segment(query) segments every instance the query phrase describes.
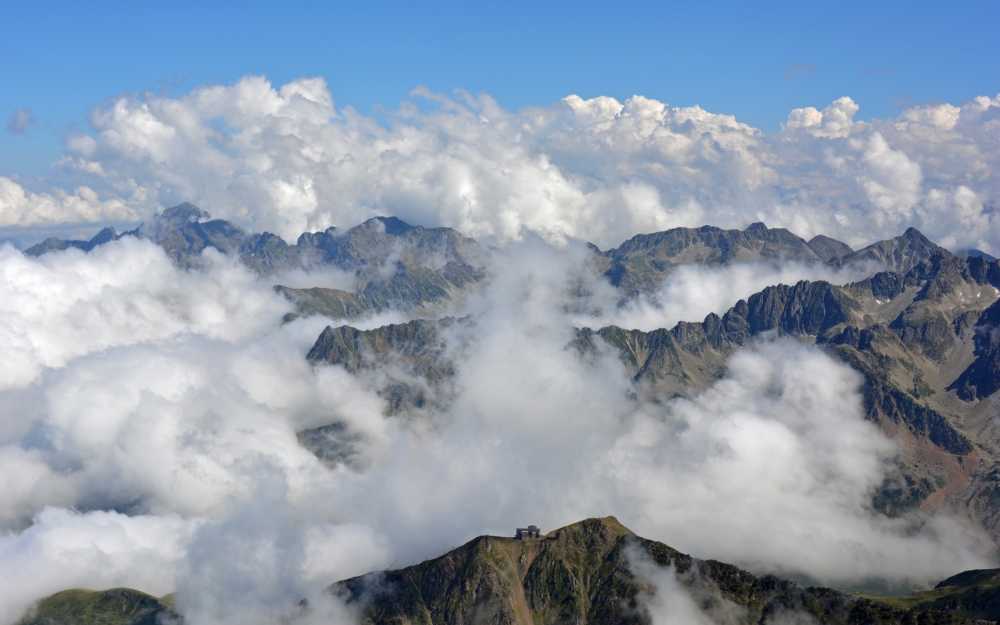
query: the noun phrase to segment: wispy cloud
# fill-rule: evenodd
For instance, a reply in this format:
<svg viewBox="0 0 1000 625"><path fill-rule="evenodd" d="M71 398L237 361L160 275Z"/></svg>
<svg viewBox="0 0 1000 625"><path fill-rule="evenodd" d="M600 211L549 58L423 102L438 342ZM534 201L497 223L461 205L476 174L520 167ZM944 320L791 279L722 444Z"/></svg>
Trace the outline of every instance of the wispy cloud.
<svg viewBox="0 0 1000 625"><path fill-rule="evenodd" d="M795 75L800 74L814 73L818 71L817 65L809 64L805 64L801 62L796 62L795 64L786 68L783 77L787 80L791 80Z"/></svg>
<svg viewBox="0 0 1000 625"><path fill-rule="evenodd" d="M75 179L107 194L98 202L66 204L61 193L10 188L10 201L0 192L1 222L13 225L59 222L121 210L110 202L117 199L142 218L187 200L255 232L270 231L293 241L301 232L354 224L381 213L426 226L449 225L470 236L514 239L531 230L554 242L576 237L609 248L636 234L682 226L743 227L758 220L808 237L824 233L856 247L893 236L912 225L943 245L1000 253L1000 217L985 209L1000 200L990 172L1000 167L988 128L1000 113L1000 97L980 97L962 106L929 103L903 112L897 120L859 120L859 105L846 95L824 106L793 109L781 133L770 135L726 115L635 96L626 100L570 96L552 106L509 112L487 95L417 93L379 121L348 109L337 110L324 79L301 79L277 86L262 77L246 77L233 84L200 87L172 98L151 93L120 97L93 111L93 133L70 136L61 166L71 169ZM948 133L922 131L928 125Z"/></svg>
<svg viewBox="0 0 1000 625"><path fill-rule="evenodd" d="M30 110L26 108L18 108L10 116L7 125L8 131L13 134L26 134L29 126L35 124L35 120Z"/></svg>
<svg viewBox="0 0 1000 625"><path fill-rule="evenodd" d="M878 75L887 76L892 75L892 70L888 67L883 67L873 70L862 69L861 74L865 77Z"/></svg>

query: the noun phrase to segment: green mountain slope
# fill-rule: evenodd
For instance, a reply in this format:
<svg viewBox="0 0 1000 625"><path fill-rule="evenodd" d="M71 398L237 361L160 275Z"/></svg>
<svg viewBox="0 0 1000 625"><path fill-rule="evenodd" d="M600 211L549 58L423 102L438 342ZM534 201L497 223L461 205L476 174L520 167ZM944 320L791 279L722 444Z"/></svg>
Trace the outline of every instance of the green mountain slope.
<svg viewBox="0 0 1000 625"><path fill-rule="evenodd" d="M872 597L879 601L900 609L948 611L965 618L1000 621L1000 569L967 571L947 579L936 585L934 589L900 597Z"/></svg>
<svg viewBox="0 0 1000 625"><path fill-rule="evenodd" d="M170 606L165 601L135 590L124 588L118 588L103 591L69 590L58 593L40 601L17 625L168 625L170 617L176 617Z"/></svg>
<svg viewBox="0 0 1000 625"><path fill-rule="evenodd" d="M676 575L680 586L693 594L700 609L729 615L726 622L763 623L776 616L804 619L790 622L899 624L906 623L968 623L963 618L943 611L900 608L826 588L804 588L793 582L769 575L760 577L723 562L697 560L666 545L638 537L612 517L586 520L557 530L539 539L520 540L490 536L480 537L440 557L411 567L349 579L330 586L330 591L360 607L364 625L501 623L506 624L570 623L610 625L651 623L650 599L668 590L656 587L652 575Z"/></svg>
<svg viewBox="0 0 1000 625"><path fill-rule="evenodd" d="M406 624L462 625L475 623L528 624L568 623L610 625L651 623L657 599L678 590L715 622L756 624L781 622L850 625L978 625L996 617L1000 604L1000 570L968 571L942 581L935 589L901 597L862 597L827 588L806 587L772 575L757 576L727 563L693 558L662 543L639 537L612 517L585 520L554 531L539 539L522 540L483 535L440 557L407 568L369 574L334 583L327 590L357 608L363 625ZM120 588L99 592L70 589L40 601L17 625L165 625L182 622L167 602L134 590ZM292 625L310 614L306 603L302 612L281 621Z"/></svg>

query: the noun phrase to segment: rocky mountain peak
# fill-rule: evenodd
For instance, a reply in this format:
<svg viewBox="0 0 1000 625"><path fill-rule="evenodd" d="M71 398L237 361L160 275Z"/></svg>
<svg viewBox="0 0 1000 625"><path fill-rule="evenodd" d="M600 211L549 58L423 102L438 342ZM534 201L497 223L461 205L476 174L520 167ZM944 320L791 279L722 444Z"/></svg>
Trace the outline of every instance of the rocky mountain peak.
<svg viewBox="0 0 1000 625"><path fill-rule="evenodd" d="M725 562L696 559L662 543L637 536L613 517L586 519L537 538L525 540L483 535L437 558L413 566L356 577L332 585L328 590L357 608L364 625L407 623L461 624L474 623L532 624L539 623L569 623L603 625L637 625L655 622L647 602L661 590L648 575L657 570L676 579L678 586L696 594L704 608L727 604L733 622L760 623L787 620L822 623L969 623L935 606L922 606L920 611L896 607L827 588L805 587L771 575L758 576Z"/></svg>
<svg viewBox="0 0 1000 625"><path fill-rule="evenodd" d="M398 236L406 233L414 229L415 227L396 217L383 217L379 216L372 219L364 223L378 222L384 225L385 233L389 235Z"/></svg>
<svg viewBox="0 0 1000 625"><path fill-rule="evenodd" d="M168 208L154 218L148 223L142 225L139 229L142 234L157 242L161 241L167 237L173 232L181 230L192 224L210 219L210 214L189 202L185 202L174 207Z"/></svg>

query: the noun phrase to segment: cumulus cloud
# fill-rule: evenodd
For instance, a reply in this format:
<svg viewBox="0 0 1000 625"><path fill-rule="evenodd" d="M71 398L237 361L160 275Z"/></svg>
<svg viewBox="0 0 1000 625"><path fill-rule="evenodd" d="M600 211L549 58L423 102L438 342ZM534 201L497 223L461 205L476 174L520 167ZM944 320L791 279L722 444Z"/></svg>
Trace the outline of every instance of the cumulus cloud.
<svg viewBox="0 0 1000 625"><path fill-rule="evenodd" d="M471 323L456 324L443 336L457 368L448 401L414 416L385 417L385 401L376 394L380 372L356 378L338 367L311 367L303 357L327 321L314 318L280 323L288 304L263 281L209 249L203 269L179 270L150 242L125 238L86 254L70 250L32 259L7 250L0 284L12 306L2 317L12 366L2 372L0 474L18 478L0 481L0 520L6 528L0 577L14 579L24 557L57 553L64 543L82 552L76 557L38 556L30 582L19 580L7 620L30 601L65 587L126 585L157 594L177 590L179 608L197 624L276 619L297 613L299 599L312 596L315 618L347 614L320 590L337 579L429 558L481 533L505 534L526 520L550 527L612 512L640 533L696 554L776 571L804 572L829 584L874 575L928 582L958 570L988 565L962 533L941 519L924 519L924 529L873 515L870 490L883 480L895 446L861 416L860 376L811 347L788 341L766 342L733 357L726 377L697 397L650 404L636 398L621 362L606 356L584 362L568 344L573 337L577 298L570 295L581 283L600 288L585 245L552 246L539 236L527 235L499 253L489 289L467 302ZM297 431L340 421L363 462L329 468L298 444ZM706 308L722 300L708 294Z"/></svg>
<svg viewBox="0 0 1000 625"><path fill-rule="evenodd" d="M812 137L839 138L850 136L857 123L852 119L859 109L858 105L848 97L842 97L832 103L821 112L812 107L795 109L789 114L787 122L782 125L783 130L805 129Z"/></svg>
<svg viewBox="0 0 1000 625"><path fill-rule="evenodd" d="M186 520L177 515L129 516L109 511L95 511L82 514L59 508L45 508L40 511L31 527L19 534L7 534L0 538L0 623L15 623L38 598L71 588L88 588L139 587L156 596L173 591L175 577L198 522Z"/></svg>
<svg viewBox="0 0 1000 625"><path fill-rule="evenodd" d="M44 367L57 368L76 357L114 346L163 340L183 332L195 332L206 337L237 340L272 325L291 309L260 286L246 269L213 250L205 258L217 265L217 271L205 273L179 273L163 250L149 241L127 236L113 245L100 246L89 255L75 250L31 259L9 246L0 247L0 313L0 342L6 356L0 368L0 389L22 387L34 382Z"/></svg>
<svg viewBox="0 0 1000 625"><path fill-rule="evenodd" d="M30 110L25 108L19 108L12 112L8 120L7 129L11 134L18 134L22 135L27 133L28 127L35 124L35 120Z"/></svg>
<svg viewBox="0 0 1000 625"><path fill-rule="evenodd" d="M392 214L422 225L449 225L475 237L518 238L524 228L555 242L575 237L611 247L635 233L681 226L743 227L755 220L786 227L806 237L824 233L858 246L895 235L910 225L925 229L930 237L997 252L1000 239L989 205L997 199L995 126L1000 116L1000 97L980 97L964 105L921 105L906 110L896 119L857 121L858 105L845 96L822 108L793 109L781 132L771 136L727 116L692 107L676 107L637 95L625 100L569 96L552 106L506 111L487 95L459 93L451 97L421 89L380 123L349 108L337 109L324 79L300 79L276 88L263 77L247 77L231 85L202 86L176 97L147 93L124 96L96 108L90 118L95 133L70 137L62 164L116 191L130 207L146 218L163 207L189 200L255 231L270 230L292 240L302 231L356 223L376 214ZM988 227L983 235L943 218L933 193L953 193L962 185L982 202L968 210Z"/></svg>
<svg viewBox="0 0 1000 625"><path fill-rule="evenodd" d="M135 222L139 214L122 199L115 197L102 201L94 190L86 186L77 187L72 194L57 188L48 193L33 193L23 188L18 182L11 178L0 176L0 227L20 227L46 225L69 224L84 222L96 223L107 222Z"/></svg>
<svg viewBox="0 0 1000 625"><path fill-rule="evenodd" d="M414 414L386 417L382 369L354 377L339 367L311 367L304 357L328 320L309 318L282 323L292 305L233 259L206 249L201 268L181 270L152 242L126 237L85 254L73 249L34 258L0 247L0 484L0 579L15 580L7 623L31 600L73 585L130 585L157 594L178 590L178 605L195 623L288 616L308 596L318 620L343 608L321 600L320 588L337 579L434 556L481 533L505 534L529 521L548 528L612 512L636 531L686 551L768 571L802 573L831 585L876 576L926 583L964 569L991 566L964 531L943 517L883 518L870 509L872 491L883 481L898 449L862 416L859 375L813 346L769 338L732 356L726 376L691 398L648 403L638 396L621 363L607 355L584 360L569 345L579 325L612 322L649 329L724 311L738 298L771 283L821 278L840 283L860 276L789 264L679 269L652 295L620 310L580 238L613 245L638 231L707 222L732 227L761 219L806 235L824 232L856 244L913 223L950 245L993 249L997 227L987 206L997 195L992 174L1000 99L981 98L958 109L924 106L887 121L855 122L856 104L843 97L822 110L802 109L773 138L730 117L641 98L568 98L554 106L507 112L486 96L418 94L436 103L427 111L405 102L384 126L349 109L337 110L323 80L298 80L276 89L263 78L246 78L231 86L202 87L177 98L149 94L120 98L93 112L94 137L71 137L64 164L105 183L123 199L101 201L91 192L33 194L0 177L0 215L15 224L97 219L106 214L147 217L160 207L191 198L221 217L286 236L383 213L497 239L490 285L453 312L470 318L442 333L456 372L439 402ZM297 432L339 422L360 462L330 468L298 444ZM292 284L346 285L344 274L286 275ZM34 557L32 580L14 579ZM72 556L53 564L66 543Z"/></svg>

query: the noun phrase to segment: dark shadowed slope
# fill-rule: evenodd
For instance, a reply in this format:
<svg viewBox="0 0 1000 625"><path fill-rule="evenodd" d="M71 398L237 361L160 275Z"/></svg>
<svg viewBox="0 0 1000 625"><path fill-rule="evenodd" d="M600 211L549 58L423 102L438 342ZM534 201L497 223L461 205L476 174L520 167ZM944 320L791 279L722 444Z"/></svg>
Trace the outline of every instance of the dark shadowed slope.
<svg viewBox="0 0 1000 625"><path fill-rule="evenodd" d="M897 608L923 610L945 610L966 618L975 618L993 621L1000 621L1000 569L966 571L949 578L936 585L934 589L916 593L902 597L874 598Z"/></svg>

